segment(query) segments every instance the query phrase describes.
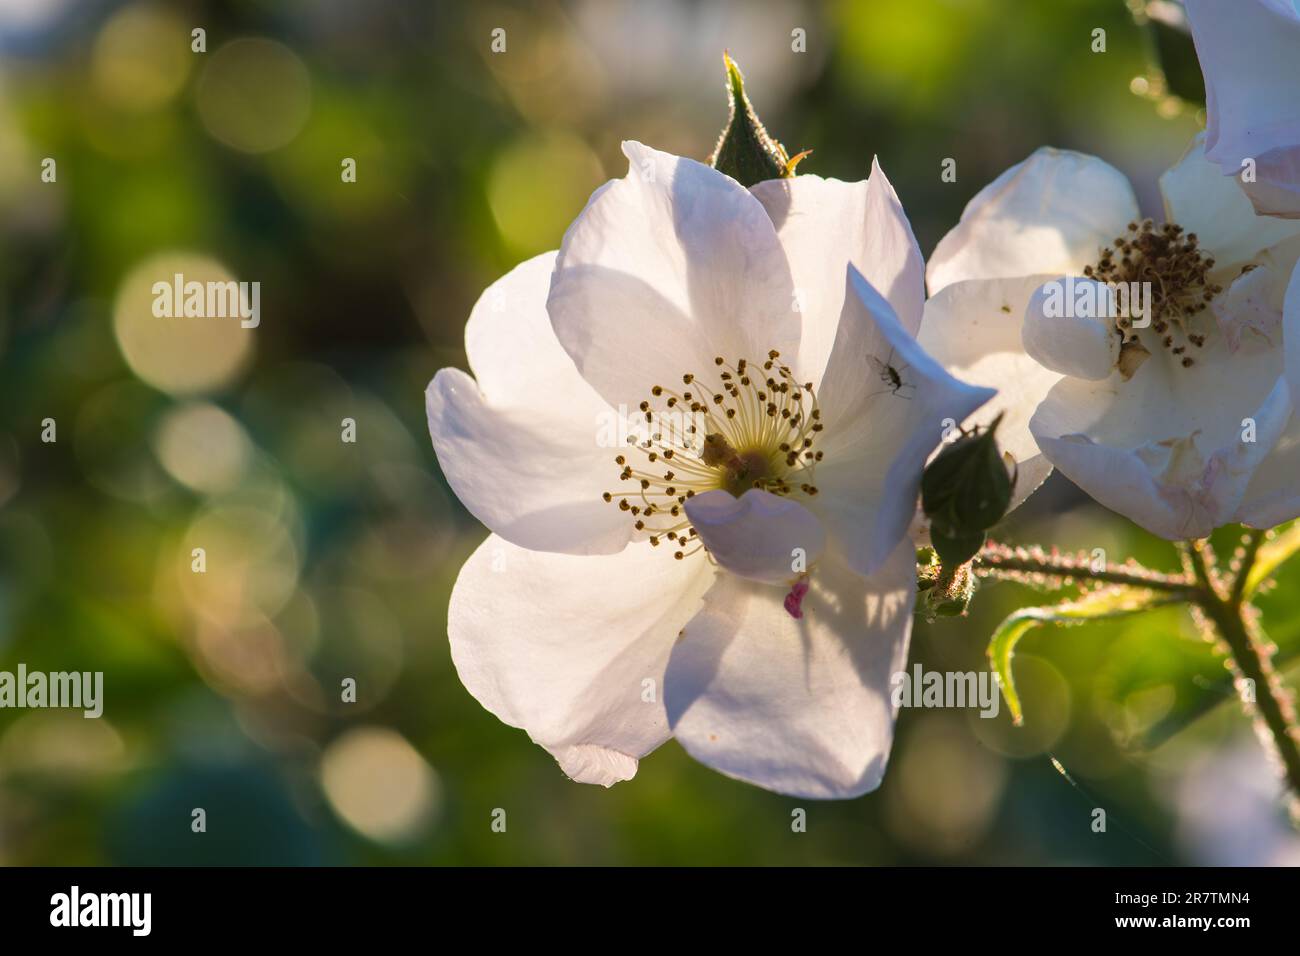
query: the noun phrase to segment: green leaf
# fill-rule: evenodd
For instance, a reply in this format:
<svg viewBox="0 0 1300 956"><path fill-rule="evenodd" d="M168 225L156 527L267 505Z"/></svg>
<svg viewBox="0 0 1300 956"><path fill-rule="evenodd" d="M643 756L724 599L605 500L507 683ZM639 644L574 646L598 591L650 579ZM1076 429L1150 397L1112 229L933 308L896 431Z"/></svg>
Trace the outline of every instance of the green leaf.
<svg viewBox="0 0 1300 956"><path fill-rule="evenodd" d="M992 668L997 676L1014 723L1018 725L1024 722L1020 702L1014 683L1011 664L1017 644L1031 629L1049 623L1061 626L1070 626L1094 621L1128 616L1180 601L1179 597L1128 587L1113 587L1090 592L1074 600L1053 606L1024 608L1014 612L999 625L989 642L987 652Z"/></svg>
<svg viewBox="0 0 1300 956"><path fill-rule="evenodd" d="M1264 582L1284 563L1300 551L1300 521L1296 521L1287 526L1273 537L1262 544L1248 573L1243 594L1244 599L1249 600Z"/></svg>
<svg viewBox="0 0 1300 956"><path fill-rule="evenodd" d="M803 154L791 160L782 145L770 136L755 112L745 91L743 75L734 61L724 53L730 112L728 122L721 134L710 161L712 167L730 176L746 188L765 180L793 177L795 165Z"/></svg>

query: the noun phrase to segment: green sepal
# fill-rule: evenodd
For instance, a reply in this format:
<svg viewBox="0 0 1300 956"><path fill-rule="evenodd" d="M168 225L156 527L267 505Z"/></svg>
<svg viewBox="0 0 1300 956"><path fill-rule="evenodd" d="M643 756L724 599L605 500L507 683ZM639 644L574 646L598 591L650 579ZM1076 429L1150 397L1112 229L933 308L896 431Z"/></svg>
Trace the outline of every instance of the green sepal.
<svg viewBox="0 0 1300 956"><path fill-rule="evenodd" d="M971 559L984 544L985 532L1001 520L1009 506L1014 483L995 440L995 432L1001 420L1000 414L989 427L973 429L942 449L924 470L921 483L922 509L931 522L930 538L945 567L954 567Z"/></svg>
<svg viewBox="0 0 1300 956"><path fill-rule="evenodd" d="M746 188L766 180L793 177L794 165L806 154L801 154L792 160L782 145L771 137L757 115L745 91L743 74L729 55L724 53L729 109L729 119L708 162L711 166L736 180Z"/></svg>

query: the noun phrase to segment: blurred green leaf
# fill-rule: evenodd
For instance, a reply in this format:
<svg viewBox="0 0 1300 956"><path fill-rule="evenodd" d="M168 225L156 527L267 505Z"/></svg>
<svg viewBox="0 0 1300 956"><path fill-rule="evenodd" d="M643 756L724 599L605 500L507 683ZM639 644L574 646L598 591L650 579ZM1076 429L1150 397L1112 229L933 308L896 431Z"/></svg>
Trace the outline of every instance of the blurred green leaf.
<svg viewBox="0 0 1300 956"><path fill-rule="evenodd" d="M1261 545L1247 576L1243 597L1248 600L1271 575L1284 563L1300 550L1300 522L1294 522Z"/></svg>
<svg viewBox="0 0 1300 956"><path fill-rule="evenodd" d="M989 642L987 652L990 663L997 675L1014 723L1018 725L1024 721L1018 694L1015 688L1011 664L1017 643L1033 628L1048 623L1067 626L1137 614L1178 601L1178 598L1127 587L1102 588L1056 606L1026 608L1015 611L999 625Z"/></svg>

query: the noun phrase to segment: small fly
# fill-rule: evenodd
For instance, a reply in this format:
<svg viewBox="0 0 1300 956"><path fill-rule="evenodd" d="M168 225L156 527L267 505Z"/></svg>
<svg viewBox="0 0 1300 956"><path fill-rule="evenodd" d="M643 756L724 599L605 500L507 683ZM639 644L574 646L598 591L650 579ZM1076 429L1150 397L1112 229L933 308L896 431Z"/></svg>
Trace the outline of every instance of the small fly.
<svg viewBox="0 0 1300 956"><path fill-rule="evenodd" d="M873 394L882 394L887 393L907 399L911 398L911 394L903 394L905 390L910 390L914 393L915 387L904 379L903 374L911 367L906 364L895 366L895 350L891 348L887 361L882 361L874 356L868 357L880 381L884 384L885 388Z"/></svg>

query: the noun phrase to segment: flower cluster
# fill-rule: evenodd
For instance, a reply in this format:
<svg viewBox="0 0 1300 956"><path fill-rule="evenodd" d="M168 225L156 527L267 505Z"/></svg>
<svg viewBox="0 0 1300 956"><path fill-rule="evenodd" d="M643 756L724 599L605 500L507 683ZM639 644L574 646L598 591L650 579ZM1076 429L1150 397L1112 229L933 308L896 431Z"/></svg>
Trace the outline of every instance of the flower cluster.
<svg viewBox="0 0 1300 956"><path fill-rule="evenodd" d="M998 473L996 515L979 482L925 490L944 510L942 537L977 552L989 523L1027 498L1055 467L1100 503L1167 539L1199 539L1229 521L1267 528L1300 515L1300 426L1292 402L1300 383L1300 315L1298 175L1295 88L1255 96L1266 81L1245 70L1280 70L1292 88L1300 24L1283 0L1250 0L1240 16L1218 3L1187 3L1210 90L1210 128L1162 178L1164 222L1143 218L1128 180L1100 158L1044 147L979 191L925 264L899 200L878 163L861 183L783 173L747 187L718 168L627 142L628 175L599 188L553 252L523 263L493 285L473 309L465 333L470 374L443 368L426 390L429 431L447 482L491 534L461 569L448 609L451 653L462 682L484 707L546 748L573 780L608 785L632 777L640 759L670 738L719 772L783 793L814 798L855 797L881 783L894 731L889 678L905 665L917 588L916 547L930 532L917 507L927 462L940 459L954 476L970 472L952 445L962 435ZM597 437L610 414L636 420L621 449ZM1247 183L1234 174L1241 150L1255 150L1262 178ZM1016 554L991 550L974 569L1018 566Z"/></svg>

